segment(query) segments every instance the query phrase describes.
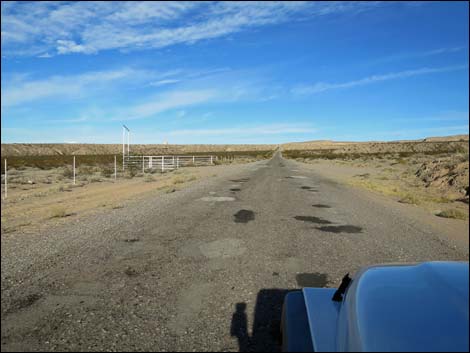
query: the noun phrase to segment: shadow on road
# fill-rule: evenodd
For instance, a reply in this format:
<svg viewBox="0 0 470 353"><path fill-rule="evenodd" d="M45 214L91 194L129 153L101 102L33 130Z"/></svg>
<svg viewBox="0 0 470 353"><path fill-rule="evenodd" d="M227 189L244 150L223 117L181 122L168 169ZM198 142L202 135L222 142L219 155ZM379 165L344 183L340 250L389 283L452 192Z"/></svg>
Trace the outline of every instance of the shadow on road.
<svg viewBox="0 0 470 353"><path fill-rule="evenodd" d="M280 327L283 301L285 296L289 291L284 289L263 289L258 293L256 302L252 332L251 337L248 332L248 319L246 311L247 303L237 303L235 307L235 311L232 316L231 329L231 336L237 337L239 345L239 352L281 352L281 338Z"/></svg>
<svg viewBox="0 0 470 353"><path fill-rule="evenodd" d="M232 316L231 327L231 336L238 338L239 348L239 352L281 352L282 337L280 327L281 323L282 309L285 296L290 292L299 290L277 289L263 289L259 291L256 300L253 322L252 333L250 336L248 328L247 304L243 302L235 304L235 311ZM319 273L300 273L296 275L296 280L299 287L317 287L322 288L327 286L329 282L327 274Z"/></svg>

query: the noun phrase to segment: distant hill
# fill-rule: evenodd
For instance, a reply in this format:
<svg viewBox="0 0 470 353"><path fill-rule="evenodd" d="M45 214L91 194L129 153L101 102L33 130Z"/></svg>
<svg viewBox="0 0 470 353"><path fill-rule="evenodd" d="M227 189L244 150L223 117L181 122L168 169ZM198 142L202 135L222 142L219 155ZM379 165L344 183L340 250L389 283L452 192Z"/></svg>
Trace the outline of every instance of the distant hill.
<svg viewBox="0 0 470 353"><path fill-rule="evenodd" d="M459 135L442 136L434 137L428 137L423 139L407 140L382 141L373 140L360 142L348 141L319 140L304 141L287 143L288 144L297 144L295 143L304 144L308 143L315 144L344 144L367 143L383 143L406 142L419 142L426 141L424 142L445 141L458 141L462 140L465 141L469 141L469 134L463 134Z"/></svg>
<svg viewBox="0 0 470 353"><path fill-rule="evenodd" d="M1 157L14 156L29 156L52 155L103 155L122 154L122 144L74 144L70 143L58 144L40 144L14 143L12 144L1 144ZM131 144L130 149L132 154L158 155L165 154L180 154L195 153L214 152L251 151L274 150L279 145L215 145L205 144L183 145L157 144Z"/></svg>
<svg viewBox="0 0 470 353"><path fill-rule="evenodd" d="M453 135L455 136L436 137L432 137L419 140L407 140L384 142L377 141L363 142L350 142L318 141L289 143L281 145L283 150L295 150L328 151L332 153L405 153L411 152L416 153L433 153L459 151L468 152L469 148L469 135Z"/></svg>
<svg viewBox="0 0 470 353"><path fill-rule="evenodd" d="M376 141L362 142L353 142L321 140L287 143L279 145L271 144L227 144L223 145L207 144L178 145L162 144L131 144L131 153L136 154L156 155L167 154L183 154L213 152L252 151L274 150L279 147L285 150L304 149L317 150L331 149L338 153L378 153L387 152L428 151L442 148L442 144L447 142L451 145L463 145L459 148L468 150L469 134L439 137L431 137L420 140L408 140L385 142ZM116 144L40 144L15 143L11 144L1 144L1 157L14 156L64 155L107 155L114 154L118 155L122 153L122 144Z"/></svg>
<svg viewBox="0 0 470 353"><path fill-rule="evenodd" d="M424 139L424 141L429 141L427 142L436 141L469 141L469 136L468 134L464 135L463 134L461 135L456 135L441 137L429 137Z"/></svg>

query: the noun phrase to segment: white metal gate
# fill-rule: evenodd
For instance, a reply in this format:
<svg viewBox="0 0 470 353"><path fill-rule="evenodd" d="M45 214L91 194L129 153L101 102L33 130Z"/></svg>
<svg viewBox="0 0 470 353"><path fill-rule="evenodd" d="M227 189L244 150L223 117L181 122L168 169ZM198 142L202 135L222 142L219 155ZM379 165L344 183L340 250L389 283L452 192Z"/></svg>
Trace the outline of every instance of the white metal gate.
<svg viewBox="0 0 470 353"><path fill-rule="evenodd" d="M213 165L216 159L217 158L211 155L207 156L173 156L169 155L165 156L148 156L126 155L124 158L123 168L141 169L143 173L147 170L157 170L162 172L169 171L182 167L195 166L202 166Z"/></svg>

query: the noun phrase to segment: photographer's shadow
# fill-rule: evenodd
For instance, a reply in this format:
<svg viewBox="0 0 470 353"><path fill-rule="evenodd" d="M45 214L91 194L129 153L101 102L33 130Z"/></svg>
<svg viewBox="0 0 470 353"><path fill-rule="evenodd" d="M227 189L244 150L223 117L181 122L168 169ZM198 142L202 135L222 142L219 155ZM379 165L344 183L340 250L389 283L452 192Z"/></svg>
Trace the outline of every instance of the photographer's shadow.
<svg viewBox="0 0 470 353"><path fill-rule="evenodd" d="M285 295L290 291L283 289L263 289L258 294L255 308L252 335L250 336L248 332L248 320L246 310L247 306L246 303L237 303L235 310L232 316L231 327L231 336L237 337L239 345L239 352L281 352L281 332L280 328L283 302Z"/></svg>

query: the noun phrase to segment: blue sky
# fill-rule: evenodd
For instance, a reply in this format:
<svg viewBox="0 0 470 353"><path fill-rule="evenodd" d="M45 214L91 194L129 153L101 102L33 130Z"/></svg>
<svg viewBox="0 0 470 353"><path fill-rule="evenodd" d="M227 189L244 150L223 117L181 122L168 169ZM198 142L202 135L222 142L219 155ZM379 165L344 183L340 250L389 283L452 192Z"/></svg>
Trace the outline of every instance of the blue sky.
<svg viewBox="0 0 470 353"><path fill-rule="evenodd" d="M469 101L469 6L467 2L418 3L414 2L288 2L265 3L169 2L2 2L1 28L2 44L1 71L1 142L47 142L120 143L122 122L131 128L133 143L273 143L325 139L357 141L413 139L425 137L468 133Z"/></svg>

